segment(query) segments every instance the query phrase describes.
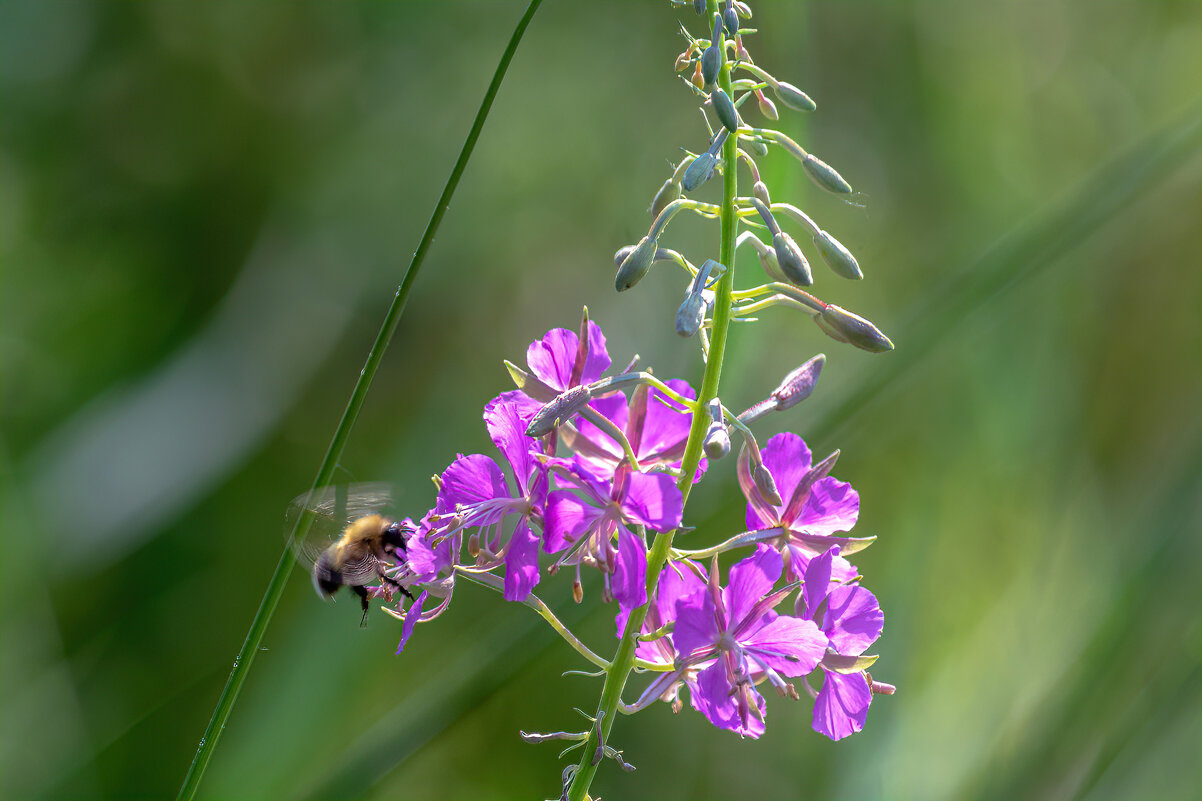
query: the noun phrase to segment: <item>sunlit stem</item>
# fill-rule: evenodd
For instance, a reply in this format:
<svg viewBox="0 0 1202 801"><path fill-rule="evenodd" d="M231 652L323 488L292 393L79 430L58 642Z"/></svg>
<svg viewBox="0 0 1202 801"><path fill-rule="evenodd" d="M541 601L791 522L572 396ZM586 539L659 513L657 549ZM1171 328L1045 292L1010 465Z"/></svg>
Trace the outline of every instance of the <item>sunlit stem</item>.
<svg viewBox="0 0 1202 801"><path fill-rule="evenodd" d="M593 652L576 637L536 595L531 594L521 603L533 609L575 650L588 661L604 670L611 668L611 663ZM504 594L504 581L490 572L479 572L467 567L457 565L453 568L456 575L480 585Z"/></svg>

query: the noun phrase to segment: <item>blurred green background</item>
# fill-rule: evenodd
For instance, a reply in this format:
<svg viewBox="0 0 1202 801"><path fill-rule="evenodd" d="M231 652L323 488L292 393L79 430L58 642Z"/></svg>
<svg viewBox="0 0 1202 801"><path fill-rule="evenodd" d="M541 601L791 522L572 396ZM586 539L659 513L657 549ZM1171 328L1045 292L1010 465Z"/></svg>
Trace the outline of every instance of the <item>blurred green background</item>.
<svg viewBox="0 0 1202 801"><path fill-rule="evenodd" d="M818 113L787 116L781 126L853 182L863 209L820 195L784 153L762 161L774 198L796 201L857 254L868 280L842 283L818 264L816 294L876 320L898 348L876 357L827 340L807 319L779 309L734 332L722 396L735 408L760 400L785 372L820 350L829 360L816 396L763 430L797 430L820 452L843 449L836 473L862 493L859 533L880 538L857 562L887 611L876 676L900 689L874 703L865 732L835 745L809 730L810 705L770 698L767 736L748 742L662 705L617 724L613 741L640 770L629 776L606 764L593 788L606 798L991 799L1185 799L1202 797L1202 430L1202 136L1202 6L1196 2L921 1L756 3L755 60L816 98ZM284 507L311 480L394 289L426 222L522 3L161 2L141 4L8 0L0 4L0 527L0 794L4 799L174 796L280 551ZM501 365L552 326L574 326L587 303L619 364L637 352L662 375L700 378L696 347L671 330L682 281L666 267L620 297L612 289L612 252L645 232L647 204L681 150L705 144L694 98L672 73L680 18L700 33L697 17L662 3L549 3L534 17L343 459L343 479L396 481L403 510L419 516L434 499L429 476L488 442L479 411L508 382ZM556 747L523 745L516 731L572 729L600 691L597 680L559 674L582 666L530 611L466 584L446 617L419 630L403 659L393 656L400 625L376 612L363 632L353 603L321 604L296 570L201 789L201 798L532 798L558 795ZM743 515L731 464L717 463L688 512L699 545L733 534ZM541 594L603 654L612 649L612 610L572 605L566 576L544 582ZM664 239L698 261L715 255L716 227L687 220ZM759 269L744 256L744 286Z"/></svg>

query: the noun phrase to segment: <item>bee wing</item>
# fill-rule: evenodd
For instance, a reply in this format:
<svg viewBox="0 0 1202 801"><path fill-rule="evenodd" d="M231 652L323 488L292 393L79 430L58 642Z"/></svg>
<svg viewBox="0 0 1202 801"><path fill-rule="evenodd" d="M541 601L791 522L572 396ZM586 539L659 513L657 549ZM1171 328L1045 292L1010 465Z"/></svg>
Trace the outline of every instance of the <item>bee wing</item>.
<svg viewBox="0 0 1202 801"><path fill-rule="evenodd" d="M292 541L292 547L298 559L311 569L323 551L338 538L348 523L369 514L380 512L390 506L395 494L393 485L383 482L363 482L321 487L298 496L291 501L287 509L283 534L286 540L290 539L305 514L311 515L312 523L306 536ZM375 575L375 564L370 565L371 575ZM369 568L358 568L363 572Z"/></svg>

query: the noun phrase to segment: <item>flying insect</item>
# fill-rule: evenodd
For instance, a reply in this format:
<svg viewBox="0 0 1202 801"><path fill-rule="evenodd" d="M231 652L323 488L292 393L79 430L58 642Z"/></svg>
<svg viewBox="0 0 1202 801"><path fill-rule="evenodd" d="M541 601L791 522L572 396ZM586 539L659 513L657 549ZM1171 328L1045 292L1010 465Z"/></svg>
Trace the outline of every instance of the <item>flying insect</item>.
<svg viewBox="0 0 1202 801"><path fill-rule="evenodd" d="M403 524L379 512L392 501L390 485L372 483L325 487L297 497L289 506L285 536L289 537L304 514L312 514L313 520L308 536L293 545L298 557L310 567L315 590L320 597L329 599L342 587L347 587L359 597L363 612L361 626L366 627L370 594L366 587L375 583L383 584L387 596L397 590L412 600L413 595L389 574L388 570L404 559L406 534Z"/></svg>

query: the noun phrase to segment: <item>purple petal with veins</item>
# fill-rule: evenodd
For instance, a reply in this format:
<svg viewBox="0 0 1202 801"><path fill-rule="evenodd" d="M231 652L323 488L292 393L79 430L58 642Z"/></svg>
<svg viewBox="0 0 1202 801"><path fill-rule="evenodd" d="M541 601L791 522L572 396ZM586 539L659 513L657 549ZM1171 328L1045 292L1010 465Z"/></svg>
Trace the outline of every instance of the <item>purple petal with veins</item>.
<svg viewBox="0 0 1202 801"><path fill-rule="evenodd" d="M883 629L883 613L874 594L865 588L858 586L838 586L830 592L827 611L824 617L823 627L830 639L831 645L839 654L859 656L880 636Z"/></svg>
<svg viewBox="0 0 1202 801"><path fill-rule="evenodd" d="M524 515L517 524L507 546L505 557L506 566L504 596L507 601L524 601L539 582L538 547L538 537L532 530Z"/></svg>
<svg viewBox="0 0 1202 801"><path fill-rule="evenodd" d="M749 636L739 638L743 647L753 655L753 661L773 669L783 676L792 677L803 676L813 671L825 654L828 642L827 636L810 620L805 620L785 615L778 615Z"/></svg>
<svg viewBox="0 0 1202 801"><path fill-rule="evenodd" d="M675 617L676 624L671 636L675 648L680 657L685 657L701 649L712 649L721 634L715 616L715 604L706 586L701 589L677 600Z"/></svg>
<svg viewBox="0 0 1202 801"><path fill-rule="evenodd" d="M501 468L490 457L480 454L472 454L458 457L441 475L441 486L438 497L439 504L445 504L449 510L459 505L469 506L493 499L511 497ZM473 521L473 525L487 525L495 522L503 517L504 511L498 508Z"/></svg>
<svg viewBox="0 0 1202 801"><path fill-rule="evenodd" d="M753 689L749 692L757 705L759 714L749 714L746 726L741 720L731 690L724 665L718 660L700 672L694 683L690 683L690 702L700 712L716 727L733 731L743 736L759 738L765 730L763 717L766 713L766 705L761 695Z"/></svg>
<svg viewBox="0 0 1202 801"><path fill-rule="evenodd" d="M782 573L782 558L779 552L767 545L760 544L753 555L738 562L730 568L727 586L723 593L727 613L732 629L739 625L759 600L771 592L772 588Z"/></svg>
<svg viewBox="0 0 1202 801"><path fill-rule="evenodd" d="M796 522L796 527L807 531L813 534L826 535L850 531L855 525L858 519L859 507L859 496L849 483L843 482L828 476L816 482Z"/></svg>
<svg viewBox="0 0 1202 801"><path fill-rule="evenodd" d="M864 726L871 699L871 691L863 673L843 674L824 670L823 684L815 702L812 724L814 730L834 740L839 740L861 730Z"/></svg>
<svg viewBox="0 0 1202 801"><path fill-rule="evenodd" d="M624 517L630 522L644 525L656 531L667 531L680 527L683 510L683 497L673 478L665 474L632 473L621 506Z"/></svg>
<svg viewBox="0 0 1202 801"><path fill-rule="evenodd" d="M537 441L525 435L525 428L534 414L541 406L518 390L503 393L485 406L484 419L493 442L504 455L512 467L520 495L529 494L531 473L543 466L537 464L532 453L538 446Z"/></svg>
<svg viewBox="0 0 1202 801"><path fill-rule="evenodd" d="M544 517L544 550L548 553L555 553L565 548L584 534L604 511L587 502L575 493L565 490L555 490L548 494Z"/></svg>
<svg viewBox="0 0 1202 801"><path fill-rule="evenodd" d="M647 602L646 585L646 546L642 539L624 526L618 525L618 546L615 569L611 585L614 598L619 602L619 614L625 610L627 617L631 611Z"/></svg>
<svg viewBox="0 0 1202 801"><path fill-rule="evenodd" d="M571 386L571 373L577 357L579 342L577 332L557 327L547 332L542 339L531 343L527 350L527 363L532 373L542 381L561 393ZM589 321L589 349L580 383L587 384L596 381L611 363L606 347L605 339L598 324Z"/></svg>
<svg viewBox="0 0 1202 801"><path fill-rule="evenodd" d="M406 612L402 627L402 632L399 644L395 653L398 655L403 651L414 630L414 628L420 617L423 605L429 595L426 591L422 591L418 597L409 608Z"/></svg>

